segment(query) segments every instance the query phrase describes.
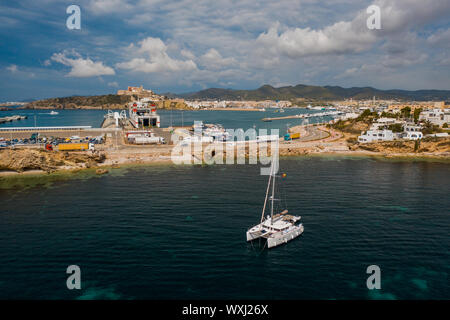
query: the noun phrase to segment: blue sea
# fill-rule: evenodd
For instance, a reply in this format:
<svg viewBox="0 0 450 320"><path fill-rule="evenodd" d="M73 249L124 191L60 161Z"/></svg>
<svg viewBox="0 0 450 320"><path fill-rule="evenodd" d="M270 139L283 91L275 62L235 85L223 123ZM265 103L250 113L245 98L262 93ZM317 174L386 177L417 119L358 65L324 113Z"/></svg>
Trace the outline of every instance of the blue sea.
<svg viewBox="0 0 450 320"><path fill-rule="evenodd" d="M300 157L281 160L281 170L288 174L280 183L280 191L290 213L301 215L305 230L302 236L282 246L268 250L258 243L246 243L245 230L259 221L268 177L259 175L260 165L230 165L196 166L155 165L117 168L102 177L86 171L70 176L53 176L0 179L0 299L450 299L450 210L450 167L445 163L381 160L364 158L326 157ZM67 290L66 285L66 267L77 264L81 270L81 290ZM366 286L368 265L378 265L381 271L381 290L369 290Z"/></svg>
<svg viewBox="0 0 450 320"><path fill-rule="evenodd" d="M203 110L196 111L166 110L157 110L161 117L161 126L164 127L185 125L186 126L192 126L195 121L202 121L208 123L222 124L227 129L240 129L247 130L251 128L269 130L278 128L280 135L286 133L287 128L297 125L329 121L333 118L328 116L311 118L307 120L303 119L286 119L269 122L263 122L262 119L268 117L281 117L292 115L310 113L317 113L322 111L294 108L296 109L286 109L285 113L274 112L278 109L268 109L264 112L258 111L225 111ZM28 119L0 124L0 128L5 127L40 126L85 126L100 127L107 110L55 110L60 113L57 115L51 115L49 110L26 110L17 109L10 111L0 111L0 117L15 115L26 115Z"/></svg>

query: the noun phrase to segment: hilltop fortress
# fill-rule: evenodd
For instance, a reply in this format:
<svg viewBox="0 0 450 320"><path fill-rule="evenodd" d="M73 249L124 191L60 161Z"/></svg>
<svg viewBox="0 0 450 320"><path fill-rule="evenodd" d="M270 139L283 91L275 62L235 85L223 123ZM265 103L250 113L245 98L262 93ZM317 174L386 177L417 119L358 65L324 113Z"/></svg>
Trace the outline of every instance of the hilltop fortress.
<svg viewBox="0 0 450 320"><path fill-rule="evenodd" d="M120 96L124 95L137 97L137 99L148 98L149 100L156 101L160 101L165 100L163 96L158 95L151 90L145 89L144 89L142 85L140 87L136 87L128 86L127 90L118 90L116 94Z"/></svg>

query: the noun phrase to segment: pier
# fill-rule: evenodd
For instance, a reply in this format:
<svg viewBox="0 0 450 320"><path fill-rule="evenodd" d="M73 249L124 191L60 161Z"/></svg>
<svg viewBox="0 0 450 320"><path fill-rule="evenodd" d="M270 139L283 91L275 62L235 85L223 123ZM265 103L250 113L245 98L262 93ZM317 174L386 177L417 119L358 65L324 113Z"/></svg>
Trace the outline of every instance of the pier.
<svg viewBox="0 0 450 320"><path fill-rule="evenodd" d="M1 118L0 119L0 124L3 123L9 122L22 120L27 119L27 116L13 115L14 116L9 116Z"/></svg>
<svg viewBox="0 0 450 320"><path fill-rule="evenodd" d="M293 119L306 119L315 117L332 116L342 114L342 112L336 111L330 111L328 112L315 113L305 114L301 114L288 116L278 117L274 117L264 118L261 120L267 122L276 120Z"/></svg>

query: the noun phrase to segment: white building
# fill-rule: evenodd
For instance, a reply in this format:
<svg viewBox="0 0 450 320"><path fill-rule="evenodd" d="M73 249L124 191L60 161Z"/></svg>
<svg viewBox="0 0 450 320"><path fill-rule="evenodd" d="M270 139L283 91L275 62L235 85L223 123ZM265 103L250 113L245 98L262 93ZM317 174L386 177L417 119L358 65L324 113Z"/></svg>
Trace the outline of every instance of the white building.
<svg viewBox="0 0 450 320"><path fill-rule="evenodd" d="M411 140L418 140L423 138L423 133L421 132L404 132L402 136L404 138L402 139Z"/></svg>
<svg viewBox="0 0 450 320"><path fill-rule="evenodd" d="M375 122L371 124L370 130L379 130L381 126L382 127L385 127L398 123L402 124L405 123L394 118L380 118Z"/></svg>
<svg viewBox="0 0 450 320"><path fill-rule="evenodd" d="M397 120L395 118L391 118L384 117L377 119L377 123L381 125L388 125L395 124Z"/></svg>
<svg viewBox="0 0 450 320"><path fill-rule="evenodd" d="M383 141L390 141L394 140L394 135L392 131L390 130L368 130L358 137L358 141L362 143L372 142Z"/></svg>
<svg viewBox="0 0 450 320"><path fill-rule="evenodd" d="M450 124L450 109L433 109L431 110L426 110L421 112L419 118L420 121L430 121L433 125L443 126L445 123Z"/></svg>
<svg viewBox="0 0 450 320"><path fill-rule="evenodd" d="M422 128L421 126L413 124L406 124L404 127L404 131L402 135L403 140L404 139L411 140L415 140L422 139L423 137L423 133L421 132Z"/></svg>

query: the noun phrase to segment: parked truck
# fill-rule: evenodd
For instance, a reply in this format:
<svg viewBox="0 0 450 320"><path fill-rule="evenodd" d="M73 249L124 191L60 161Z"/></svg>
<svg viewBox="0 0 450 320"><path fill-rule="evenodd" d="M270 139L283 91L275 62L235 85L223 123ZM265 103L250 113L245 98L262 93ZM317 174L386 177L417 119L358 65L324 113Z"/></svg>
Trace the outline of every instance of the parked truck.
<svg viewBox="0 0 450 320"><path fill-rule="evenodd" d="M94 144L92 143L61 143L59 144L58 145L58 150L61 151L77 151L90 150L94 150Z"/></svg>
<svg viewBox="0 0 450 320"><path fill-rule="evenodd" d="M151 135L153 136L137 136L133 138L135 144L163 144L165 143L165 139L162 137Z"/></svg>
<svg viewBox="0 0 450 320"><path fill-rule="evenodd" d="M286 133L284 137L284 140L287 141L298 139L300 138L300 133Z"/></svg>

